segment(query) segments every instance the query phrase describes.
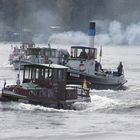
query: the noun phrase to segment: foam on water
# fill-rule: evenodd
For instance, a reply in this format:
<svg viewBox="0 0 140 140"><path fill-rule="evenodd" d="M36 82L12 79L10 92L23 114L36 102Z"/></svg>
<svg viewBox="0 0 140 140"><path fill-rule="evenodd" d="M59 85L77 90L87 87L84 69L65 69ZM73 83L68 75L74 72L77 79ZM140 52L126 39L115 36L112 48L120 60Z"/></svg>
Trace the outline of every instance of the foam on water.
<svg viewBox="0 0 140 140"><path fill-rule="evenodd" d="M107 97L107 94L99 95L100 94L95 94L91 95L91 102L86 111L89 110L87 111L96 112L110 112L119 113L134 112L138 110L139 112L140 106L140 99L136 99L132 100L131 96L130 98L123 98L124 95L123 94L121 99L118 95L118 98L114 97L113 95L109 96L111 94L109 93ZM116 92L115 94L117 94Z"/></svg>
<svg viewBox="0 0 140 140"><path fill-rule="evenodd" d="M9 102L5 103L0 103L0 109L2 110L6 110L21 111L25 111L38 112L36 111L41 112L50 112L51 113L58 112L62 113L60 112L72 112L72 110L68 110L58 109L50 108L38 105L27 104L23 103L13 102Z"/></svg>
<svg viewBox="0 0 140 140"><path fill-rule="evenodd" d="M99 110L106 110L115 106L118 105L118 102L112 99L105 97L103 97L98 95L95 95L91 96L92 101L91 105L93 110L96 110L94 111Z"/></svg>

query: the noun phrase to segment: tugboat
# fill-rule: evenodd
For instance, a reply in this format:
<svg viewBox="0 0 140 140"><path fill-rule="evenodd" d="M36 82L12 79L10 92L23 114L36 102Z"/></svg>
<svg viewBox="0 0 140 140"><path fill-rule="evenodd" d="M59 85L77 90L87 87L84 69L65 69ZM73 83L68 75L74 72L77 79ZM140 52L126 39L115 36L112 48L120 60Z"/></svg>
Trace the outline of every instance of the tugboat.
<svg viewBox="0 0 140 140"><path fill-rule="evenodd" d="M123 86L127 81L125 78L122 64L121 62L117 70L115 71L111 70L103 69L101 63L101 59L99 63L97 60L97 48L94 47L95 28L95 22L90 22L89 35L89 47L81 46L72 46L71 49L71 57L65 59L65 65L69 67L67 74L67 80L69 84L81 84L84 78L85 79L86 79L90 85L91 88L98 89L113 89L118 90L116 89L121 89ZM102 49L101 47L100 54L100 58L102 54Z"/></svg>
<svg viewBox="0 0 140 140"><path fill-rule="evenodd" d="M56 64L31 64L27 65L24 65L23 76L23 80L21 85L20 82L20 78L18 73L18 76L16 85L7 85L6 87L6 82L5 82L0 99L2 101L17 101L26 103L30 103L32 104L45 106L58 109L75 109L74 104L76 102L90 102L89 88L80 86L81 85L67 85L66 75L68 68L68 67Z"/></svg>

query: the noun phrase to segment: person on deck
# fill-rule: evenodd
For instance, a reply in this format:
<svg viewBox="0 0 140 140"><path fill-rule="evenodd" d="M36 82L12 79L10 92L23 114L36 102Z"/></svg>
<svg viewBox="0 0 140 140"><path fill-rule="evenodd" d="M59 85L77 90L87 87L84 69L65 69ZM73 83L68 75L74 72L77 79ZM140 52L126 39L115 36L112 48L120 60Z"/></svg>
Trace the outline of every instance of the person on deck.
<svg viewBox="0 0 140 140"><path fill-rule="evenodd" d="M87 59L88 57L88 56L84 48L82 51L83 52L81 52L79 57L83 59Z"/></svg>
<svg viewBox="0 0 140 140"><path fill-rule="evenodd" d="M119 65L117 68L118 72L118 76L121 76L123 73L123 66L121 61Z"/></svg>
<svg viewBox="0 0 140 140"><path fill-rule="evenodd" d="M104 72L102 68L102 66L100 62L95 61L95 71L98 72Z"/></svg>

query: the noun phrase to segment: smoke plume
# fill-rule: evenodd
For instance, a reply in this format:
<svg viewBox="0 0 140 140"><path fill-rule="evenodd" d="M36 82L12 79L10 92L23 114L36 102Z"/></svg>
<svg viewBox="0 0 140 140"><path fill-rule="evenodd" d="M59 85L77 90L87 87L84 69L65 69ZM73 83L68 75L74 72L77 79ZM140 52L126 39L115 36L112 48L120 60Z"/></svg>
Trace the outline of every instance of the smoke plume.
<svg viewBox="0 0 140 140"><path fill-rule="evenodd" d="M95 42L96 45L140 45L140 22L136 24L131 24L125 27L123 27L121 23L117 21L107 22L106 20L106 24L104 21L98 21L97 19L96 23L97 27L96 31ZM52 43L65 44L75 44L84 45L88 45L88 37L87 33L79 32L81 31L76 32L72 31L68 31L70 32L65 32L54 34L50 36L48 42Z"/></svg>

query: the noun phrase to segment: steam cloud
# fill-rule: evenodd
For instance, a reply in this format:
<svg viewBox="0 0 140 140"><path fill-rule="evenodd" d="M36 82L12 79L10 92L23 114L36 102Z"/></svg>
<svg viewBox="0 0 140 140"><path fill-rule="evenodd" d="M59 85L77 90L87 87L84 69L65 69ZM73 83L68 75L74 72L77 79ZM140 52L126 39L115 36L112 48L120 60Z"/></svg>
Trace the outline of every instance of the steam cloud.
<svg viewBox="0 0 140 140"><path fill-rule="evenodd" d="M33 41L36 42L47 42L48 38L51 34L51 33L55 32L52 30L54 29L50 27L54 25L57 26L55 25L60 25L61 23L61 19L57 14L53 12L48 10L49 11L43 10L45 11L41 10L39 11L32 16L36 19L34 20L38 23L35 26L37 34L36 32L36 36L34 36Z"/></svg>
<svg viewBox="0 0 140 140"><path fill-rule="evenodd" d="M140 45L140 22L136 24L132 24L125 27L123 27L121 23L117 21L111 21L113 22L105 21L98 21L96 22L97 27L96 31L97 31L95 39L95 44L104 45ZM50 39L47 41L51 43L68 44L76 44L83 45L88 44L88 35L85 33L78 31L80 32L68 31L70 32L66 32L54 34L48 38Z"/></svg>
<svg viewBox="0 0 140 140"><path fill-rule="evenodd" d="M84 44L84 45L88 43L88 36L85 34L79 31L77 32L71 31L67 31L69 32L66 32L54 34L51 36L49 38L48 42L51 43L66 44L76 44L80 45Z"/></svg>

